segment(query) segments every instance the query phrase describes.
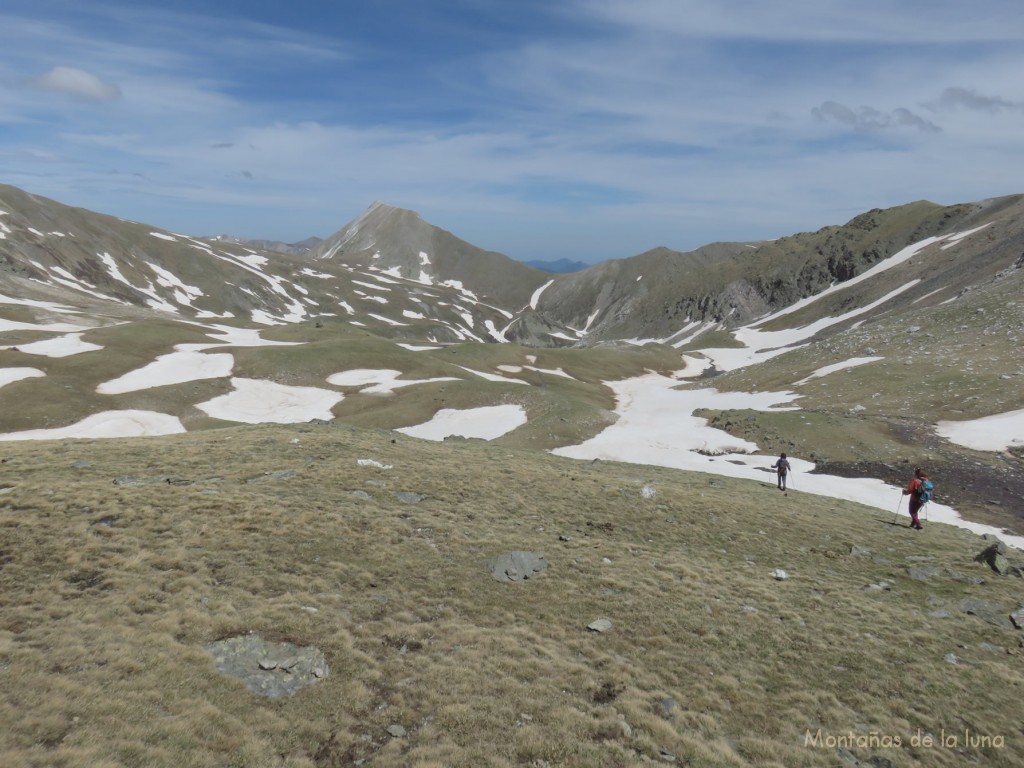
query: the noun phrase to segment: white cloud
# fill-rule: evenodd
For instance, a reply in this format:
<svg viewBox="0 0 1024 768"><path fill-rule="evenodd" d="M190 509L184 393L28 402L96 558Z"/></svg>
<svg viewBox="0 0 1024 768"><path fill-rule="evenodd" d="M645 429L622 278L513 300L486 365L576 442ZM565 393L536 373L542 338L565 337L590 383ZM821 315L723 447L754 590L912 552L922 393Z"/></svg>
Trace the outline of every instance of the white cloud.
<svg viewBox="0 0 1024 768"><path fill-rule="evenodd" d="M115 84L105 82L95 75L84 70L72 67L58 66L46 73L30 79L27 84L33 88L64 93L94 102L106 102L115 101L121 98L121 89Z"/></svg>
<svg viewBox="0 0 1024 768"><path fill-rule="evenodd" d="M833 120L846 125L857 131L875 131L904 128L909 128L926 133L938 133L942 130L939 126L921 117L902 107L895 109L888 113L884 113L872 107L862 106L855 110L834 101L828 101L812 110L812 114L821 121Z"/></svg>

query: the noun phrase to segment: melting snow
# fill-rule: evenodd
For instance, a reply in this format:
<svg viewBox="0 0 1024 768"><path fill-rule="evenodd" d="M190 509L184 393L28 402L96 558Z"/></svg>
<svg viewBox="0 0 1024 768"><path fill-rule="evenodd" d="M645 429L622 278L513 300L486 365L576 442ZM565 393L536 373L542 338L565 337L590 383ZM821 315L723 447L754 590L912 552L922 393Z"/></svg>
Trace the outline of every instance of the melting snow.
<svg viewBox="0 0 1024 768"><path fill-rule="evenodd" d="M53 358L62 358L86 352L104 349L101 345L85 342L81 340L82 333L72 333L58 337L26 344L17 345L18 350L29 354L46 356Z"/></svg>
<svg viewBox="0 0 1024 768"><path fill-rule="evenodd" d="M378 315L373 313L367 313L368 316L385 323L394 326L407 326L410 324L405 323L383 316Z"/></svg>
<svg viewBox="0 0 1024 768"><path fill-rule="evenodd" d="M967 421L940 421L936 426L937 433L955 443L975 450L986 451L1000 451L1024 445L1024 409L1004 413Z"/></svg>
<svg viewBox="0 0 1024 768"><path fill-rule="evenodd" d="M96 387L96 393L112 395L198 380L226 377L230 375L234 362L233 356L227 353L207 354L195 351L177 351L172 353L160 356L146 366L129 372L116 379L101 384Z"/></svg>
<svg viewBox="0 0 1024 768"><path fill-rule="evenodd" d="M105 412L92 415L70 426L47 429L40 429L14 433L0 434L0 441L65 439L72 438L110 438L151 436L184 433L185 429L178 418L158 412L135 410L122 410Z"/></svg>
<svg viewBox="0 0 1024 768"><path fill-rule="evenodd" d="M530 299L530 308L536 310L541 295L547 288L553 284L554 280L552 279L535 290Z"/></svg>
<svg viewBox="0 0 1024 768"><path fill-rule="evenodd" d="M393 289L381 285L377 283L370 283L358 280L353 279L352 282L354 284L359 285L375 290L380 291L389 292Z"/></svg>
<svg viewBox="0 0 1024 768"><path fill-rule="evenodd" d="M426 351L444 349L440 346L418 345L403 343L397 343L398 346L411 351Z"/></svg>
<svg viewBox="0 0 1024 768"><path fill-rule="evenodd" d="M879 360L885 359L876 355L875 357L868 357L852 358L848 360L819 368L803 379L794 383L795 387L806 383L815 378L821 377L840 370L848 369Z"/></svg>
<svg viewBox="0 0 1024 768"><path fill-rule="evenodd" d="M447 437L454 436L492 440L508 433L527 422L525 410L521 405L500 405L463 410L445 409L438 411L430 421L416 426L401 428L395 430L414 437L431 440L442 440Z"/></svg>
<svg viewBox="0 0 1024 768"><path fill-rule="evenodd" d="M28 378L41 377L47 375L42 371L36 368L24 367L14 367L10 368L4 368L0 369L0 388L8 384Z"/></svg>
<svg viewBox="0 0 1024 768"><path fill-rule="evenodd" d="M239 378L230 379L235 391L196 405L195 406L212 417L235 422L256 424L261 423L302 423L315 419L330 420L334 418L331 408L343 399L343 395L333 391L312 387L290 386L267 381Z"/></svg>
<svg viewBox="0 0 1024 768"><path fill-rule="evenodd" d="M453 377L442 377L423 380L404 380L397 378L402 375L401 371L389 369L352 369L331 375L326 379L330 383L337 386L362 386L361 393L370 394L385 394L392 393L394 389L425 383L452 381L460 380Z"/></svg>
<svg viewBox="0 0 1024 768"><path fill-rule="evenodd" d="M150 232L149 234L155 237L166 241L177 242L176 238L163 233L155 232Z"/></svg>
<svg viewBox="0 0 1024 768"><path fill-rule="evenodd" d="M40 308L55 311L70 313L78 313L78 310L66 305L51 302L9 297L0 293L0 303L20 305Z"/></svg>
<svg viewBox="0 0 1024 768"><path fill-rule="evenodd" d="M268 259L254 253L247 253L249 254L235 255L234 258L250 266L250 267L259 268L264 266L268 263Z"/></svg>
<svg viewBox="0 0 1024 768"><path fill-rule="evenodd" d="M942 251L948 249L959 243L961 240L982 230L989 226L993 222L989 222L976 228L961 232L952 234L944 238L947 242L941 246Z"/></svg>
<svg viewBox="0 0 1024 768"><path fill-rule="evenodd" d="M176 298L181 304L190 305L193 300L204 295L201 289L195 286L188 285L181 281L177 276L156 264L150 263L148 265L157 275L157 283L162 286L177 289L175 293Z"/></svg>
<svg viewBox="0 0 1024 768"><path fill-rule="evenodd" d="M457 366L465 370L491 382L512 383L528 385L530 384L524 380L510 378L503 376L479 371L461 366Z"/></svg>

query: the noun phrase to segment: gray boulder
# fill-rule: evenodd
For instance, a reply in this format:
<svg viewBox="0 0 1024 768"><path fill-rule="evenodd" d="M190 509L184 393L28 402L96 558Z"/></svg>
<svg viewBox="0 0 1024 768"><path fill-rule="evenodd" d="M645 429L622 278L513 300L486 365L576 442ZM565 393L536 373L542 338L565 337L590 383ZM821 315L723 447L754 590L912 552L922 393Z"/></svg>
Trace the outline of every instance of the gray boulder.
<svg viewBox="0 0 1024 768"><path fill-rule="evenodd" d="M543 554L525 551L512 551L501 554L489 559L485 563L485 567L496 580L504 582L512 582L526 580L545 572L547 568L547 563Z"/></svg>
<svg viewBox="0 0 1024 768"><path fill-rule="evenodd" d="M268 641L257 634L248 634L224 639L206 645L205 650L212 656L218 671L224 675L240 679L250 691L259 695L275 698L285 696L292 696L299 690L315 683L327 676L329 671L323 652L314 647L302 647L291 644Z"/></svg>
<svg viewBox="0 0 1024 768"><path fill-rule="evenodd" d="M1006 575L1010 569L1010 564L1006 556L1007 549L1005 544L1001 541L997 541L986 548L975 557L975 561L987 564L992 570L1001 575Z"/></svg>

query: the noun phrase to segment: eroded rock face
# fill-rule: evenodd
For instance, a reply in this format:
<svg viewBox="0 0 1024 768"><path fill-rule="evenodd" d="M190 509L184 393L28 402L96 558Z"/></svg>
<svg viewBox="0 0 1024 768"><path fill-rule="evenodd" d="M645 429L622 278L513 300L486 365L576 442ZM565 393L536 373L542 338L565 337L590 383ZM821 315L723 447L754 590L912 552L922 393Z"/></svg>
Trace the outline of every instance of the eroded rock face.
<svg viewBox="0 0 1024 768"><path fill-rule="evenodd" d="M269 641L256 634L248 634L224 639L203 646L213 657L218 671L222 674L240 679L251 692L272 698L293 695L299 690L327 677L329 670L324 654L316 647L301 647L290 643Z"/></svg>

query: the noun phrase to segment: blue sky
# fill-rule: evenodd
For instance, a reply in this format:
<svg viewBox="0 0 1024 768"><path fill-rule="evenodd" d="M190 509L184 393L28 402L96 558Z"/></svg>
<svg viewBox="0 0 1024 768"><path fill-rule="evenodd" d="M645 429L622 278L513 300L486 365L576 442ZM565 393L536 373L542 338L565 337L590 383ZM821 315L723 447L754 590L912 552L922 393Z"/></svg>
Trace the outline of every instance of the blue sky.
<svg viewBox="0 0 1024 768"><path fill-rule="evenodd" d="M571 258L589 262L627 257L660 245L685 251L713 241L772 238L841 223L868 209L927 199L946 205L1024 191L1024 4L1017 0L775 0L323 0L178 0L174 5L143 0L5 0L0 9L0 181L68 203L190 234L227 234L290 241L331 234L377 200L408 208L473 244L521 259Z"/></svg>

